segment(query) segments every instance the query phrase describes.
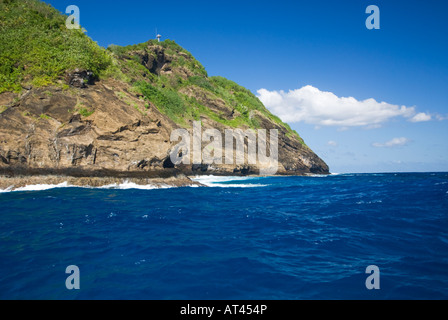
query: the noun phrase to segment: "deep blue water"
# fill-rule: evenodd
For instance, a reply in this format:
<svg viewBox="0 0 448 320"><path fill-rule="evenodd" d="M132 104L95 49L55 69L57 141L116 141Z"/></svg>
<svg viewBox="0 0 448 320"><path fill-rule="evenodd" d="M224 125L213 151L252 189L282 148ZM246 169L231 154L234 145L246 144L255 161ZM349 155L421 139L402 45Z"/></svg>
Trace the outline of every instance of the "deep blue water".
<svg viewBox="0 0 448 320"><path fill-rule="evenodd" d="M220 181L217 187L203 188L189 187L153 190L117 189L57 188L45 191L0 193L0 299L448 299L448 173L395 174L352 174L323 177L287 177L255 178L233 181ZM80 270L80 290L67 290L65 267L76 264ZM365 268L376 264L380 270L380 290L367 290Z"/></svg>

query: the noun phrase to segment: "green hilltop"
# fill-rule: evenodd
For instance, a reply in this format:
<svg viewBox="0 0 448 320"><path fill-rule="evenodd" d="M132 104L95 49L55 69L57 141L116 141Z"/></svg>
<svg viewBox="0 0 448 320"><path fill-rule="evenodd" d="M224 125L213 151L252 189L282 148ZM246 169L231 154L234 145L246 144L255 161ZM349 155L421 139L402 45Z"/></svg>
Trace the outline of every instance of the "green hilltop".
<svg viewBox="0 0 448 320"><path fill-rule="evenodd" d="M295 138L305 146L299 135L277 117L271 114L254 94L234 82L221 77L209 77L204 67L187 51L173 41L167 40L161 42L150 40L144 43L124 47L112 45L105 50L87 36L82 29L67 29L65 24L67 17L49 5L37 0L0 0L0 93L9 91L20 92L25 87L68 86L64 80L66 74L76 69L92 71L95 80L104 80L112 78L129 84L132 92L153 104L163 113L180 126L189 127L192 120L200 120L204 117L222 125L237 128L263 128L267 124L273 124L283 130L287 136Z"/></svg>

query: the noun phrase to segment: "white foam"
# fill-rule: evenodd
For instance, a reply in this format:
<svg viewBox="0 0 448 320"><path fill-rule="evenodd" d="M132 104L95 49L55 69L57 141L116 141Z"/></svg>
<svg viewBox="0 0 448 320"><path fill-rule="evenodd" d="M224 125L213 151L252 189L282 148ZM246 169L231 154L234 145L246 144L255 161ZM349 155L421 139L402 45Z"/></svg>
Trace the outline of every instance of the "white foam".
<svg viewBox="0 0 448 320"><path fill-rule="evenodd" d="M118 184L112 184L98 187L84 186L79 186L69 185L67 181L59 184L43 184L29 185L21 187L14 189L13 190L14 186L11 186L6 189L2 190L0 188L0 193L12 192L41 191L48 190L56 188L65 188L69 187L76 188L101 189L138 189L142 190L163 189L171 188L174 186L166 185L162 185L158 186L154 185L140 185L126 180L122 183Z"/></svg>
<svg viewBox="0 0 448 320"><path fill-rule="evenodd" d="M265 187L269 185L259 184L211 184L206 186L210 187L214 187L229 188L244 188L261 187Z"/></svg>
<svg viewBox="0 0 448 320"><path fill-rule="evenodd" d="M156 189L169 188L171 187L167 185L159 186L161 187L154 185L140 185L126 180L122 183L118 184L116 183L99 187L97 188L102 189L132 189L149 190Z"/></svg>
<svg viewBox="0 0 448 320"><path fill-rule="evenodd" d="M260 187L264 187L268 185L262 184L227 184L222 182L238 181L242 181L253 180L259 179L261 177L252 177L254 176L249 177L227 176L218 176L209 175L205 176L196 176L190 180L198 182L208 187L234 188L239 188Z"/></svg>
<svg viewBox="0 0 448 320"><path fill-rule="evenodd" d="M324 178L329 176L330 175L322 174L309 174L305 176L309 177Z"/></svg>
<svg viewBox="0 0 448 320"><path fill-rule="evenodd" d="M115 183L98 187L84 186L76 186L68 184L68 182L64 182L59 184L43 184L29 185L14 189L14 185L2 190L0 188L0 193L14 192L38 191L42 191L57 188L65 188L69 187L74 188L103 189L118 189L122 190L129 189L148 190L173 188L176 187L165 184L161 185L140 185L126 180L120 184ZM227 176L216 176L211 175L207 176L197 176L191 179L208 187L235 188L265 187L269 185L254 183L228 184L223 182L254 180L259 179L262 177L253 176L249 177ZM200 187L193 184L188 187Z"/></svg>
<svg viewBox="0 0 448 320"><path fill-rule="evenodd" d="M4 193L12 191L12 190L14 186L9 186L9 187L3 190L4 189L0 189L0 193Z"/></svg>
<svg viewBox="0 0 448 320"><path fill-rule="evenodd" d="M150 184L146 185L142 185L127 181L126 179L125 181L119 184L116 183L99 187L97 188L102 189L123 189L121 190L128 189L151 190L156 189L165 189L172 188L175 186L165 185L167 184L156 186L158 185L152 185Z"/></svg>
<svg viewBox="0 0 448 320"><path fill-rule="evenodd" d="M29 185L22 187L17 188L13 190L12 189L10 186L10 191L42 191L51 189L58 188L70 187L67 182L64 182L56 185L52 184L43 184Z"/></svg>

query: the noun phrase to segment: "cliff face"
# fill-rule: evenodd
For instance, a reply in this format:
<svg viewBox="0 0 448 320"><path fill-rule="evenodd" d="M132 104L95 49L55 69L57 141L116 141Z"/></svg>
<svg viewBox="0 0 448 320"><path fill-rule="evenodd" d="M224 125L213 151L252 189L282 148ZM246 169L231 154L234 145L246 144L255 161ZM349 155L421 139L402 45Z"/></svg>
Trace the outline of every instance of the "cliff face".
<svg viewBox="0 0 448 320"><path fill-rule="evenodd" d="M219 77L208 77L204 68L190 53L171 41L160 42L150 41L143 44L126 47L111 46L103 55L110 61L102 74L99 67L94 70L81 67L63 70L55 79L44 84L33 82L40 75L26 75L31 65L18 61L2 75L15 90L0 91L0 173L11 175L18 174L62 174L72 176L162 177L180 174L258 174L259 165L173 165L168 156L176 142L170 142L170 133L177 128L191 129L194 121L201 121L203 129L215 128L222 132L226 129L277 129L279 133L278 145L279 163L278 174L328 173L328 166L308 148L298 134L270 113L251 92L226 79ZM4 50L0 55L0 59L9 55Z"/></svg>

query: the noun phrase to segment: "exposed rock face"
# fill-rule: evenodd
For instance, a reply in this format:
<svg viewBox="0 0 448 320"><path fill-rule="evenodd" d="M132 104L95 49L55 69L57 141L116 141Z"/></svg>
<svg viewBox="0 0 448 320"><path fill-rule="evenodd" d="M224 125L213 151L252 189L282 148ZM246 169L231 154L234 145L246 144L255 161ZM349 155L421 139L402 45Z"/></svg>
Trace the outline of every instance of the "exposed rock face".
<svg viewBox="0 0 448 320"><path fill-rule="evenodd" d="M88 83L89 84L93 84L93 75L92 71L75 69L73 72L68 72L66 76L66 83L74 87L81 88L86 88Z"/></svg>
<svg viewBox="0 0 448 320"><path fill-rule="evenodd" d="M223 174L236 175L257 174L259 169L256 165L228 165L184 164L176 166L170 161L169 154L176 142L170 142L170 133L179 126L158 110L150 101L146 101L127 84L116 80L102 80L92 84L93 75L88 70L77 70L67 74L66 80L70 87L67 91L57 87L37 88L29 88L21 94L4 93L0 95L0 103L5 109L0 115L0 174L9 175L43 175L54 174L81 177L114 177L129 178L167 177L182 174L190 175L203 174ZM259 112L255 111L250 114L257 119L263 129L279 129L279 168L277 173L295 175L314 173L328 174L328 166L315 154L295 137L288 136L286 129ZM182 78L191 76L187 68L172 69L171 63L172 59L161 47L154 46L152 56L144 52L134 52L149 72L157 75L175 73ZM181 88L182 94L195 99L214 112L224 115L229 119L233 119L239 112L227 106L223 100L213 96L196 86ZM206 116L201 116L202 129L215 128L223 132L227 127L210 119Z"/></svg>
<svg viewBox="0 0 448 320"><path fill-rule="evenodd" d="M98 84L82 90L64 91L54 88L34 89L15 106L9 108L0 115L0 168L49 169L58 169L77 168L81 170L145 171L159 169L163 169L163 162L167 157L170 146L169 138L170 131L176 126L154 108L146 110L143 102L129 94L125 96L126 102L121 100L114 92L125 92L126 88L120 83ZM88 116L82 116L77 109L80 105L95 112ZM128 106L129 102L136 106Z"/></svg>

